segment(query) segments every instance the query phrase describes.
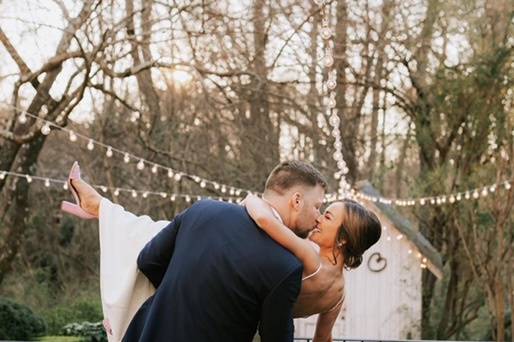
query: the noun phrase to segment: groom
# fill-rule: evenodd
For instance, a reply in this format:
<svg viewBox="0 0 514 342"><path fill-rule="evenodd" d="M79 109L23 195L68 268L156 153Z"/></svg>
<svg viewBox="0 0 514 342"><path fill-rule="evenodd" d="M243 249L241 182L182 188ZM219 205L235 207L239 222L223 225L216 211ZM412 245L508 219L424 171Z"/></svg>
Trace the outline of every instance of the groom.
<svg viewBox="0 0 514 342"><path fill-rule="evenodd" d="M177 216L143 248L138 258L138 267L156 288L156 293L142 305L129 325L123 341L151 341L198 342L209 341L238 342L251 341L257 328L263 342L293 341L292 309L301 288L302 265L291 253L279 245L255 225L242 206L203 199ZM300 237L306 237L316 224L327 185L322 175L310 164L298 161L288 161L280 164L272 171L267 180L263 196L275 210L277 217Z"/></svg>

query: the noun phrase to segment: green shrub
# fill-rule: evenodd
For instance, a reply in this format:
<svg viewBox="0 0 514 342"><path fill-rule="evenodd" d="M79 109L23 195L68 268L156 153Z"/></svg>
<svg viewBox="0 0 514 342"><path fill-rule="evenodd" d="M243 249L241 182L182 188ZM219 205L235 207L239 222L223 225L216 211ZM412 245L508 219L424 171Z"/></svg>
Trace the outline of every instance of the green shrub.
<svg viewBox="0 0 514 342"><path fill-rule="evenodd" d="M103 319L102 311L100 302L84 299L72 304L60 305L49 310L43 314L48 326L48 333L56 335L61 333L62 330L65 325L75 322L81 322L85 321L92 322L97 322Z"/></svg>
<svg viewBox="0 0 514 342"><path fill-rule="evenodd" d="M79 336L84 338L84 340L92 342L106 342L107 338L102 322L93 323L87 322L83 322L81 323L71 323L67 325L63 328L63 335L68 336Z"/></svg>
<svg viewBox="0 0 514 342"><path fill-rule="evenodd" d="M25 306L4 298L0 298L0 340L27 340L44 334L46 329L45 323L43 319L32 312L31 309Z"/></svg>

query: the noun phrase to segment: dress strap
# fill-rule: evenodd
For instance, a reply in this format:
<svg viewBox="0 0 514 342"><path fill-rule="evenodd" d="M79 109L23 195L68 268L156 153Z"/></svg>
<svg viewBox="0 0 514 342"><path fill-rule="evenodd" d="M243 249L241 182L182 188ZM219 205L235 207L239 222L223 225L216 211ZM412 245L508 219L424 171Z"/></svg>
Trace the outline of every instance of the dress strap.
<svg viewBox="0 0 514 342"><path fill-rule="evenodd" d="M330 309L327 311L324 312L327 313L333 311L335 309L344 301L345 297L344 292L343 295L342 295L340 300Z"/></svg>
<svg viewBox="0 0 514 342"><path fill-rule="evenodd" d="M322 265L321 260L320 263L316 271L311 274L306 276L303 279L302 277L302 281L304 281L316 275L321 269Z"/></svg>

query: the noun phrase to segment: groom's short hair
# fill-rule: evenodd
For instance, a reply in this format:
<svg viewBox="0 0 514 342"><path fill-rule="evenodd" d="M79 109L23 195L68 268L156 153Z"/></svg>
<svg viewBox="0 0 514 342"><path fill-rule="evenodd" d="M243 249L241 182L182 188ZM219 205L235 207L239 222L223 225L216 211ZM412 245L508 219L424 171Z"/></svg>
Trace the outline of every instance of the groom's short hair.
<svg viewBox="0 0 514 342"><path fill-rule="evenodd" d="M309 163L296 160L292 160L288 161L285 161L277 165L271 172L265 184L265 191L270 190L282 194L294 186L301 185L314 187L318 185L322 187L326 192L328 187L325 179L321 173L313 166Z"/></svg>

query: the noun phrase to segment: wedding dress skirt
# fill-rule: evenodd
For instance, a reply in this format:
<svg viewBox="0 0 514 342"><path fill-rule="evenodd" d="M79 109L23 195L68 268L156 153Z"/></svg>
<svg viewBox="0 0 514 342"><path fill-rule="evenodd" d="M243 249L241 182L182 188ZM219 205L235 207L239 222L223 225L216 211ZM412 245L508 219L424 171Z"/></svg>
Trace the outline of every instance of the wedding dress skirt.
<svg viewBox="0 0 514 342"><path fill-rule="evenodd" d="M104 317L109 320L112 331L112 335L107 334L109 342L116 342L121 341L132 319L139 308L156 290L150 282L137 268L137 258L140 252L147 242L151 240L156 234L170 223L169 221L154 221L148 216L137 216L127 211L121 206L113 203L104 197L100 202L99 218L100 262L100 283L102 306Z"/></svg>

